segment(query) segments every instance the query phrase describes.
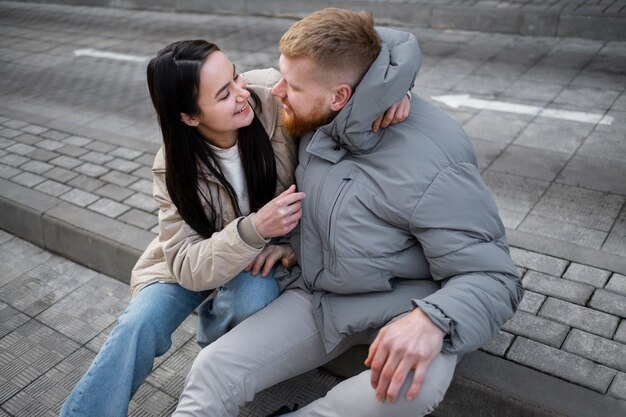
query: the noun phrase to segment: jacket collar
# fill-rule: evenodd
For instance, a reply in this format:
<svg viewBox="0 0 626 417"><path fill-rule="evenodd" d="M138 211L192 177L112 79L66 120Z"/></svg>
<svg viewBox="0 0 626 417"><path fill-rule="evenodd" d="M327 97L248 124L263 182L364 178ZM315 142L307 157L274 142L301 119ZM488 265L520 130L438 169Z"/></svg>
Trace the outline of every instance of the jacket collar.
<svg viewBox="0 0 626 417"><path fill-rule="evenodd" d="M332 163L337 163L348 153L356 154L367 153L377 145L383 135L383 128L375 134L371 132L371 126L374 120L411 90L421 62L421 55L416 38L410 33L386 28L376 28L382 40L381 51L364 76L347 104L330 123L317 129L312 135L306 151Z"/></svg>

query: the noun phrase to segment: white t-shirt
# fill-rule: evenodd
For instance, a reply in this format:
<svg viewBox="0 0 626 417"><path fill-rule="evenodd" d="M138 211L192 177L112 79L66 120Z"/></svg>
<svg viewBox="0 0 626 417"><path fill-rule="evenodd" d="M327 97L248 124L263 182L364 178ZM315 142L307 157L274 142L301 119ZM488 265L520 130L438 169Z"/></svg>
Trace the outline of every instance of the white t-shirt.
<svg viewBox="0 0 626 417"><path fill-rule="evenodd" d="M215 158L219 164L223 174L235 191L242 216L247 216L250 212L248 193L247 185L237 143L230 148L224 149L209 144L210 148L214 152Z"/></svg>

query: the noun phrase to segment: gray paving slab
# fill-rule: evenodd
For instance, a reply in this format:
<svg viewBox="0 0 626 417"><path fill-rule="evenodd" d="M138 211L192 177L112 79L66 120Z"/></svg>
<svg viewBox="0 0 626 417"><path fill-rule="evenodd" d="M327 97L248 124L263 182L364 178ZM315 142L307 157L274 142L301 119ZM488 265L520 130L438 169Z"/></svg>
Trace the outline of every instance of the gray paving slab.
<svg viewBox="0 0 626 417"><path fill-rule="evenodd" d="M563 279L534 271L528 271L523 278L524 287L536 292L555 297L563 300L568 301L581 305L585 305L593 293L593 287L576 282Z"/></svg>
<svg viewBox="0 0 626 417"><path fill-rule="evenodd" d="M576 382L580 385L602 393L606 392L617 371L574 354L524 338L518 337L514 342L506 357L513 361L564 379Z"/></svg>
<svg viewBox="0 0 626 417"><path fill-rule="evenodd" d="M539 317L540 316L565 325L584 330L591 333L607 338L611 338L617 328L619 322L619 318L613 315L607 314L592 308L585 307L554 298L548 297L538 313Z"/></svg>

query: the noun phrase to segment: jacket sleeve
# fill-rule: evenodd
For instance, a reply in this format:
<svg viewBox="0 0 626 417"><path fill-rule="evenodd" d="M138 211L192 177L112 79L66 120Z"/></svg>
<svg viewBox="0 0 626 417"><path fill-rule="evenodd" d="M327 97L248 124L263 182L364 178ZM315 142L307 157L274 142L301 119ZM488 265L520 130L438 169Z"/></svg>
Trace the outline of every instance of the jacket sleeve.
<svg viewBox="0 0 626 417"><path fill-rule="evenodd" d="M494 336L505 321L512 317L523 295L523 290L517 270L510 256L504 227L499 217L496 206L474 163L465 162L449 166L438 173L418 202L411 217L410 228L422 246L429 263L433 279L442 282L442 289L422 299L412 300L413 304L427 314L431 320L447 333L442 350L449 353L462 353L474 350L488 342Z"/></svg>
<svg viewBox="0 0 626 417"><path fill-rule="evenodd" d="M176 207L170 199L165 186L164 173L155 173L154 180L154 196L159 208L158 217L160 230L159 239L168 268L179 284L190 290L199 291L217 288L233 278L246 267L263 248L266 242L255 231L250 216L239 218L233 221L207 239L195 232L182 218ZM244 241L241 235L248 236L249 242ZM246 228L245 234L240 228Z"/></svg>

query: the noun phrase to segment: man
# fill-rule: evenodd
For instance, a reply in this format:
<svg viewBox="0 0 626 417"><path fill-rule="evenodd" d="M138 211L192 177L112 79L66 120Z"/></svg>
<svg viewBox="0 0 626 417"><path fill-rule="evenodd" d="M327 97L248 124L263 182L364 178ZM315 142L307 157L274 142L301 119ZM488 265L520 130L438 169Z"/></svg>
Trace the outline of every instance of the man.
<svg viewBox="0 0 626 417"><path fill-rule="evenodd" d="M444 397L459 356L486 343L515 311L523 292L516 268L510 258L504 228L480 174L472 147L461 128L451 119L425 101L414 96L407 121L373 133L368 123L412 87L421 57L413 35L388 29L374 29L372 15L331 8L316 12L292 26L281 39L280 80L271 91L283 101L283 126L301 138L296 176L299 189L305 192L299 234L291 239L300 265L284 272L284 293L265 309L257 313L200 353L189 375L175 416L238 416L239 406L253 399L257 392L327 362L355 344L371 343L366 364L372 368L337 385L325 396L289 416L422 416L430 413Z"/></svg>

